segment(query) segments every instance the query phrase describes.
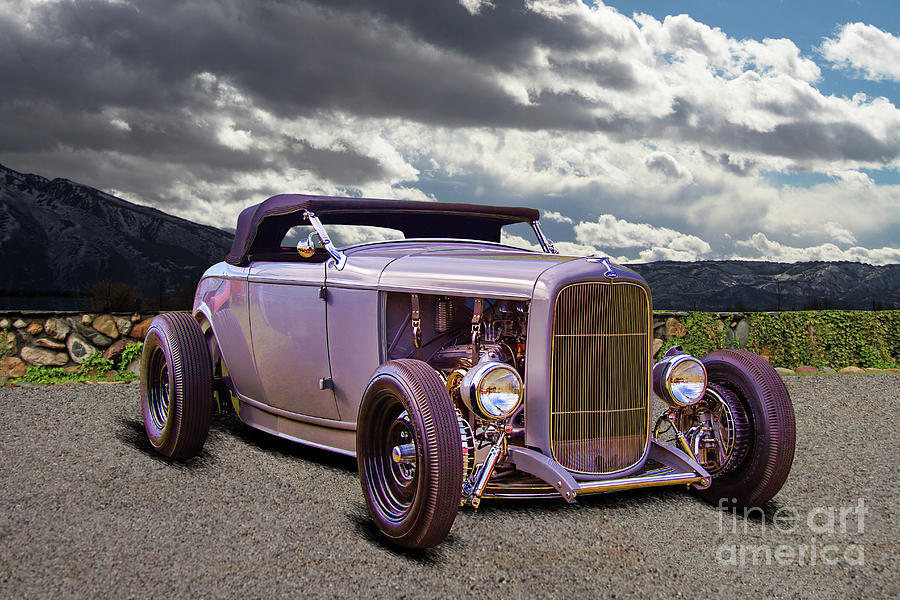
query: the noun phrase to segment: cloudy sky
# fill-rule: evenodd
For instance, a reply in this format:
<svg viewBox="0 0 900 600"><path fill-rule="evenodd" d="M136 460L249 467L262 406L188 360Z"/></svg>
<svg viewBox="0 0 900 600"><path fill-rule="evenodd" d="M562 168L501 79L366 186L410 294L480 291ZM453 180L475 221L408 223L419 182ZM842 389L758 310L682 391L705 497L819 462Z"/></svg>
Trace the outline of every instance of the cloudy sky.
<svg viewBox="0 0 900 600"><path fill-rule="evenodd" d="M545 229L565 252L606 254L627 261L745 258L786 261L831 259L900 264L900 11L895 0L634 1L522 0L290 0L286 1L194 0L0 0L0 162L15 170L71 179L203 223L232 228L239 209L279 192L303 192L534 206L542 210Z"/></svg>

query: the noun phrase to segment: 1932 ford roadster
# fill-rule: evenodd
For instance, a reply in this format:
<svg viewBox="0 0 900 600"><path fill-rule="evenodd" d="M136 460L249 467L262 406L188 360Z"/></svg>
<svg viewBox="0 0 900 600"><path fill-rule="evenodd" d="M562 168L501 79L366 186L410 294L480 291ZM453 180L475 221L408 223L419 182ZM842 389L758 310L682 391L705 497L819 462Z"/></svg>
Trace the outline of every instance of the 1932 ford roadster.
<svg viewBox="0 0 900 600"><path fill-rule="evenodd" d="M561 497L571 503L583 495L647 486L685 485L719 506L759 506L779 492L791 468L795 435L793 407L783 382L764 359L743 350L719 350L697 359L674 348L653 365L651 293L641 276L602 257L560 256L541 229L535 209L460 204L279 195L241 212L231 253L201 277L191 312L156 316L146 337L141 366L141 399L146 432L155 449L168 457L187 458L200 452L214 411L233 407L243 423L278 436L357 457L360 479L367 506L378 528L397 545L431 547L444 540L461 505L478 507L483 498ZM525 250L504 244L512 227L526 228L540 250ZM654 425L650 411L653 393L668 405Z"/></svg>

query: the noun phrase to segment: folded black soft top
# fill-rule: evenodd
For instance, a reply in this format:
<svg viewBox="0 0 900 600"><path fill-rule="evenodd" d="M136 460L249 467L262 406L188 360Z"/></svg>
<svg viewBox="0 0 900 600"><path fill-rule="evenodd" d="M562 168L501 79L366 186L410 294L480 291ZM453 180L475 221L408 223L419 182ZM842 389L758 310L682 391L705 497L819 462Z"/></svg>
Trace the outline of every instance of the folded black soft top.
<svg viewBox="0 0 900 600"><path fill-rule="evenodd" d="M500 242L500 228L511 223L535 221L540 217L537 210L521 207L503 207L456 203L315 196L296 194L280 194L245 209L239 214L234 242L225 260L232 265L245 265L251 253L277 250L288 230L304 222L304 211L314 212L324 224L361 225L385 227L402 231L405 238L446 238L469 239Z"/></svg>

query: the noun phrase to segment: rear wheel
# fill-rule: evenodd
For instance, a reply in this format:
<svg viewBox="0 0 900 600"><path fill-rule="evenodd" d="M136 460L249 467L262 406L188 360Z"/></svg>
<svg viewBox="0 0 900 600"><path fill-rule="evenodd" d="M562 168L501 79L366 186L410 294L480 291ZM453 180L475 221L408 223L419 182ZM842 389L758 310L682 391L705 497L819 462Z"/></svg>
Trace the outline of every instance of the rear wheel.
<svg viewBox="0 0 900 600"><path fill-rule="evenodd" d="M361 403L357 433L357 454L361 485L370 514L381 531L397 545L420 548L433 547L442 541L450 531L458 509L462 486L462 452L456 411L441 379L433 369L422 361L405 359L387 362L378 369L370 381Z"/></svg>
<svg viewBox="0 0 900 600"><path fill-rule="evenodd" d="M212 414L212 367L207 344L199 324L187 313L166 313L155 317L146 335L141 362L140 395L145 428L149 440L156 450L166 456L179 459L189 458L199 453L208 435Z"/></svg>
<svg viewBox="0 0 900 600"><path fill-rule="evenodd" d="M726 454L716 453L714 448L712 456L722 457L710 463L713 483L707 489L697 490L698 495L719 506L753 507L763 505L780 490L789 474L794 454L795 438L795 419L792 404L784 383L768 362L761 357L748 351L728 349L715 351L703 357L710 384L705 402L716 408L716 412L711 412L725 442Z"/></svg>

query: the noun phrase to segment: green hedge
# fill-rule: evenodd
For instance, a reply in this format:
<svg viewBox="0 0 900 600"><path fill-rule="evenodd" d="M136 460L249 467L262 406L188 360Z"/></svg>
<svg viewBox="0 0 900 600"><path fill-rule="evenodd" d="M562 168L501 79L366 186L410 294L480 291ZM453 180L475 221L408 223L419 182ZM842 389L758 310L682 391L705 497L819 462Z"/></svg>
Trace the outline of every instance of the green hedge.
<svg viewBox="0 0 900 600"><path fill-rule="evenodd" d="M753 313L746 315L750 328L749 350L769 356L773 364L793 368L802 364L817 367L829 366L834 368L851 365L862 367L893 368L900 364L900 311L801 311L770 314L766 313Z"/></svg>
<svg viewBox="0 0 900 600"><path fill-rule="evenodd" d="M896 368L900 363L900 311L851 311L826 310L771 313L747 313L743 316L749 324L748 350L767 357L773 365L794 368L800 365L839 368L852 365L861 367ZM726 347L725 330L734 322L740 320L740 316L721 318L715 313L693 312L679 320L687 327L686 338L669 340L663 348L681 344L687 352L701 356L712 350Z"/></svg>
<svg viewBox="0 0 900 600"><path fill-rule="evenodd" d="M686 338L673 338L667 341L660 352L660 356L669 348L676 345L681 345L686 352L695 356L702 356L714 350L726 347L726 328L731 324L729 319L722 320L716 313L691 312L685 317L679 317L678 320L686 327L687 333Z"/></svg>

